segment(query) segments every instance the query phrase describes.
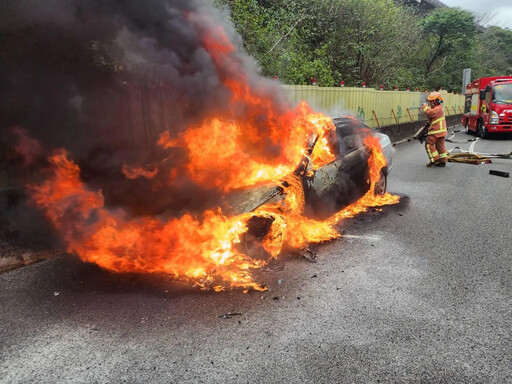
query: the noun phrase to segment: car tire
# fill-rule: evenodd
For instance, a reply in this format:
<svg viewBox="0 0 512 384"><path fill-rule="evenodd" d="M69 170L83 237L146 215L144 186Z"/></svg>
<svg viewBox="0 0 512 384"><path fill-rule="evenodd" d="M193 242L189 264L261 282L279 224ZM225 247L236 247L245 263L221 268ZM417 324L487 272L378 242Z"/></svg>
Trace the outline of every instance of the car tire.
<svg viewBox="0 0 512 384"><path fill-rule="evenodd" d="M376 183L374 187L374 191L375 195L383 195L386 193L387 187L387 175L382 171L381 170L380 177L380 178Z"/></svg>
<svg viewBox="0 0 512 384"><path fill-rule="evenodd" d="M489 135L483 124L482 120L481 119L478 123L477 128L477 133L479 137L483 139L487 139L489 136Z"/></svg>
<svg viewBox="0 0 512 384"><path fill-rule="evenodd" d="M247 231L243 234L240 242L238 246L240 251L253 259L260 260L269 260L271 257L270 253L263 247L263 239L267 236L275 219L261 216L253 216L247 223ZM280 236L285 236L282 232Z"/></svg>

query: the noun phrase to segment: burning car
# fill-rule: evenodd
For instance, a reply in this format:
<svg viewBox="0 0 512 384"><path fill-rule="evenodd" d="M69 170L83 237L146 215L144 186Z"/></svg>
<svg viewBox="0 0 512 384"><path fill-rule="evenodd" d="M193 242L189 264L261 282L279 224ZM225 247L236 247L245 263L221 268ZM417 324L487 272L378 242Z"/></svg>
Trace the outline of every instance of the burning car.
<svg viewBox="0 0 512 384"><path fill-rule="evenodd" d="M370 135L370 129L360 121L350 117L342 117L333 120L337 130L331 132L325 137L334 156L333 161L316 169L311 160L311 155L319 138L315 136L309 142L303 160L294 173L301 181L305 202L305 213L307 217L322 220L329 217L360 198L367 192L370 187L368 163L369 150L364 143L364 138ZM225 210L232 214L239 214L253 211L262 206L275 203L283 199L290 182L284 181L281 185L269 184L242 189L230 194L226 199L223 206ZM376 195L383 195L387 188L387 176L392 167L392 156L391 141L387 135L379 133L374 133L378 138L387 164L382 168L380 178L374 187Z"/></svg>
<svg viewBox="0 0 512 384"><path fill-rule="evenodd" d="M283 226L281 215L283 211L296 210L298 208L287 206L288 194L293 193L292 200L298 200L302 207L298 209L306 218L328 222L332 218L331 222L339 221L333 216L339 211L362 198L372 187L374 196L385 195L387 187L387 177L392 167L392 153L391 142L387 134L373 133L378 139L386 163L379 171L379 179L372 185L370 178L370 169L369 158L372 152L365 143L365 139L372 135L370 129L361 122L351 117L333 118L335 130L325 132L322 137L315 135L309 141L302 161L292 174L279 184L273 183L261 185L236 191L227 196L223 205L225 211L235 215L239 215L250 212L254 213L247 222L248 229L243 239L244 251L252 256L266 257L267 253L259 245L268 235L276 221ZM319 140L325 140L332 155L332 161L317 168L312 160L312 155ZM279 233L280 238L285 236Z"/></svg>
<svg viewBox="0 0 512 384"><path fill-rule="evenodd" d="M285 247L301 250L312 244L340 237L335 226L339 221L378 206L396 203L400 198L384 193L391 164L388 138L371 134L368 128L353 118L333 119L312 109L304 99L297 105L290 103L279 83L260 76L252 59L243 54L214 10L191 2L155 2L155 10L147 13L148 21L140 23L140 11L129 2L112 2L112 12L105 16L85 0L75 12L44 25L44 34L37 28L21 28L14 22L10 37L19 42L27 41L26 33L32 31L36 44L20 44L20 49L10 49L7 63L14 63L5 71L7 107L1 129L22 171L37 176L23 183L27 196L26 207L44 216L43 230L51 227L61 246L84 261L113 272L126 273L161 274L191 285L220 290L230 288L263 289L250 274L280 254ZM79 14L100 17L106 28L98 28L98 23L78 23L72 34L67 23ZM53 50L41 52L38 47L53 46L53 39L64 31L68 37ZM264 257L253 257L251 245L264 250ZM59 15L75 8L66 7L47 14ZM76 60L70 63L70 48Z"/></svg>
<svg viewBox="0 0 512 384"><path fill-rule="evenodd" d="M31 202L37 206L61 236L68 252L76 254L83 260L115 272L146 273L165 274L206 289L222 290L231 287L266 289L253 280L251 272L262 267L288 249L307 250L308 245L334 239L341 236L335 226L341 220L366 211L370 208L397 203L400 197L385 193L387 176L392 164L390 142L387 136L372 133L368 127L352 117L331 119L303 108L297 114L298 128L304 128L296 138L298 147L293 147L294 156L299 162L298 166L280 167L262 167L276 172L262 177L255 162L249 173L261 182L227 190L219 206L204 211L202 215L187 213L177 217L143 215L135 217L122 209L113 209L106 205L102 190L89 185L81 178L80 169L65 149L55 149L48 158L49 167L44 173L44 181L27 186ZM207 146L194 144L205 142L202 134L222 138L226 132L226 125L205 124L199 129L191 129L183 136L192 160L206 150L206 161L212 158ZM198 179L219 182L219 178L212 180L208 177L224 167L212 167L211 162L198 162L186 169L191 175L199 168L203 177ZM232 151L227 158L230 164L241 165L237 172L244 172L250 163L236 160L237 151ZM164 148L174 145L174 140L163 133L159 141ZM212 150L223 156L224 147L213 146ZM233 178L223 178L234 185ZM237 173L232 172L225 174L230 177Z"/></svg>

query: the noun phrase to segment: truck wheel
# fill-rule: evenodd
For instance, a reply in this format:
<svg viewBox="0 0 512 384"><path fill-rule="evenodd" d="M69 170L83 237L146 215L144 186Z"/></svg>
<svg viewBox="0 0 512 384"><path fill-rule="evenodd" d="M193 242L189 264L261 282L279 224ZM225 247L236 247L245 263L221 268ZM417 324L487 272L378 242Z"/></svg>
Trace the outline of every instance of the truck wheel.
<svg viewBox="0 0 512 384"><path fill-rule="evenodd" d="M464 127L465 127L465 133L468 135L472 135L473 133L474 132L469 129L469 119L466 119Z"/></svg>
<svg viewBox="0 0 512 384"><path fill-rule="evenodd" d="M478 123L477 130L478 136L483 139L487 139L489 135L482 121L480 120Z"/></svg>
<svg viewBox="0 0 512 384"><path fill-rule="evenodd" d="M383 195L386 193L387 187L387 176L382 170L381 172L379 181L375 184L374 191L375 195Z"/></svg>

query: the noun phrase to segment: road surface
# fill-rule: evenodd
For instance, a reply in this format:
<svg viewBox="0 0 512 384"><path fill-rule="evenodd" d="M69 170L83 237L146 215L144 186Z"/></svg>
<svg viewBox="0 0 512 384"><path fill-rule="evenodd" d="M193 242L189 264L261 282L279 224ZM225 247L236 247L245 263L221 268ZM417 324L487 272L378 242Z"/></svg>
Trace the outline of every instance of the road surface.
<svg viewBox="0 0 512 384"><path fill-rule="evenodd" d="M316 247L317 264L293 255L285 257L258 278L270 286L269 292L239 292L209 293L178 289L163 281L113 275L66 255L0 275L0 383L355 383L398 382L446 383L512 383L512 290L511 179L489 175L489 169L512 171L512 160L496 160L487 165L448 164L447 168L426 168L427 156L417 141L395 146L394 167L389 179L389 190L402 196L401 204L342 222L345 237ZM466 142L448 145L481 152L511 152L512 139L467 141L473 137L458 132L453 139Z"/></svg>

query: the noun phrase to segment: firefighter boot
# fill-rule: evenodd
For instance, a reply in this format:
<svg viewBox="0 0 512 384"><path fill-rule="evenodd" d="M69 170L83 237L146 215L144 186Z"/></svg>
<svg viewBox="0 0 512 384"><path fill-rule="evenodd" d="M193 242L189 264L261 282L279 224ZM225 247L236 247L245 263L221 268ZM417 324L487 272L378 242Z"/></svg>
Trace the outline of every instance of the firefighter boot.
<svg viewBox="0 0 512 384"><path fill-rule="evenodd" d="M431 163L426 164L426 167L432 167L436 164L433 162L429 162Z"/></svg>
<svg viewBox="0 0 512 384"><path fill-rule="evenodd" d="M446 162L436 162L434 165L437 167L444 167L446 166Z"/></svg>

